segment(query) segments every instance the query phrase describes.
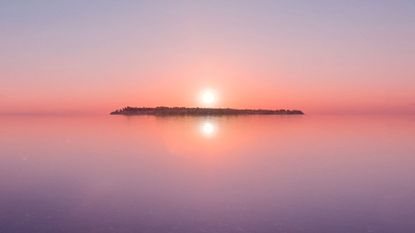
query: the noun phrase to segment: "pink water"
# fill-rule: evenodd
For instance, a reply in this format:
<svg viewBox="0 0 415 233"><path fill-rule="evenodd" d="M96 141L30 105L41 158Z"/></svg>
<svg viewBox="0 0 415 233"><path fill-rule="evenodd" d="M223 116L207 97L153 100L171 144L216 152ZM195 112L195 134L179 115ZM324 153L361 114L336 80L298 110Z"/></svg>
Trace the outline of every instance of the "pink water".
<svg viewBox="0 0 415 233"><path fill-rule="evenodd" d="M117 116L0 116L0 232L75 232L79 233L134 232L164 233L223 232L300 232L336 233L365 232L415 232L415 116L304 116L185 117Z"/></svg>

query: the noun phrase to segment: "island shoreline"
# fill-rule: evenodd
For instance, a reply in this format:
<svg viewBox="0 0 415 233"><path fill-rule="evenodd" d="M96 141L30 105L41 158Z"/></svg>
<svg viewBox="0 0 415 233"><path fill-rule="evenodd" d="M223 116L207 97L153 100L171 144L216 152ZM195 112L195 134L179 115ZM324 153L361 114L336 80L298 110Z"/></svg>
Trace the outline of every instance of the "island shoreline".
<svg viewBox="0 0 415 233"><path fill-rule="evenodd" d="M184 107L168 107L161 106L157 107L125 107L114 111L109 114L114 115L145 115L168 116L212 116L235 115L304 115L304 113L300 110L274 109L276 110L266 109L245 109L223 108L202 108L194 107L196 108Z"/></svg>

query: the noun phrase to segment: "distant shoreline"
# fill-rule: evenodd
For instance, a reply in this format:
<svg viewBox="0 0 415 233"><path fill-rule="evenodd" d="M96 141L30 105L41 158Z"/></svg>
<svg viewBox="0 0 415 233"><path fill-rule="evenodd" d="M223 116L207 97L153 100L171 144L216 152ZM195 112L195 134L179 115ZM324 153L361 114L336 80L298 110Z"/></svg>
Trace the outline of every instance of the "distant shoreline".
<svg viewBox="0 0 415 233"><path fill-rule="evenodd" d="M156 107L152 108L146 107L125 107L114 111L109 114L114 115L155 115L159 116L180 115L206 116L213 115L303 115L304 113L300 110L293 110L279 109L275 110L263 109L244 109L222 108L199 108L177 107Z"/></svg>

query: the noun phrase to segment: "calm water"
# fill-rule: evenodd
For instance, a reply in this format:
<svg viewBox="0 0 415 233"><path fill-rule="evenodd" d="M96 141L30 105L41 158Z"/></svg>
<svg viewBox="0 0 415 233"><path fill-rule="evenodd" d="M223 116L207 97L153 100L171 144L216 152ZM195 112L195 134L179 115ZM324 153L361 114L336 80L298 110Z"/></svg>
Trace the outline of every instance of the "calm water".
<svg viewBox="0 0 415 233"><path fill-rule="evenodd" d="M85 117L8 116L0 117L0 233L7 233L77 233L138 232L161 233L169 232L186 233L208 232L217 233L245 232L250 233L274 232L299 233L351 233L360 232L415 233L415 116L390 117L368 116L307 116L253 116L231 117L135 117L113 116Z"/></svg>

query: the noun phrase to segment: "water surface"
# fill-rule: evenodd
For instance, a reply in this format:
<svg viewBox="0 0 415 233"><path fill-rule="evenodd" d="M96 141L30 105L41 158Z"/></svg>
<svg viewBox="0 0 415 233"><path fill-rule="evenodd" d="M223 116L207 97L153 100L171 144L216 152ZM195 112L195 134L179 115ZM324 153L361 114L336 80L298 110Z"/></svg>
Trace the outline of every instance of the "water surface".
<svg viewBox="0 0 415 233"><path fill-rule="evenodd" d="M211 232L217 233L250 232L322 233L379 232L415 233L415 116L318 116L299 116L186 117L120 116L90 116L86 117L42 116L0 116L0 232L11 233L17 232L74 233L138 232L159 233L171 232L184 233Z"/></svg>

